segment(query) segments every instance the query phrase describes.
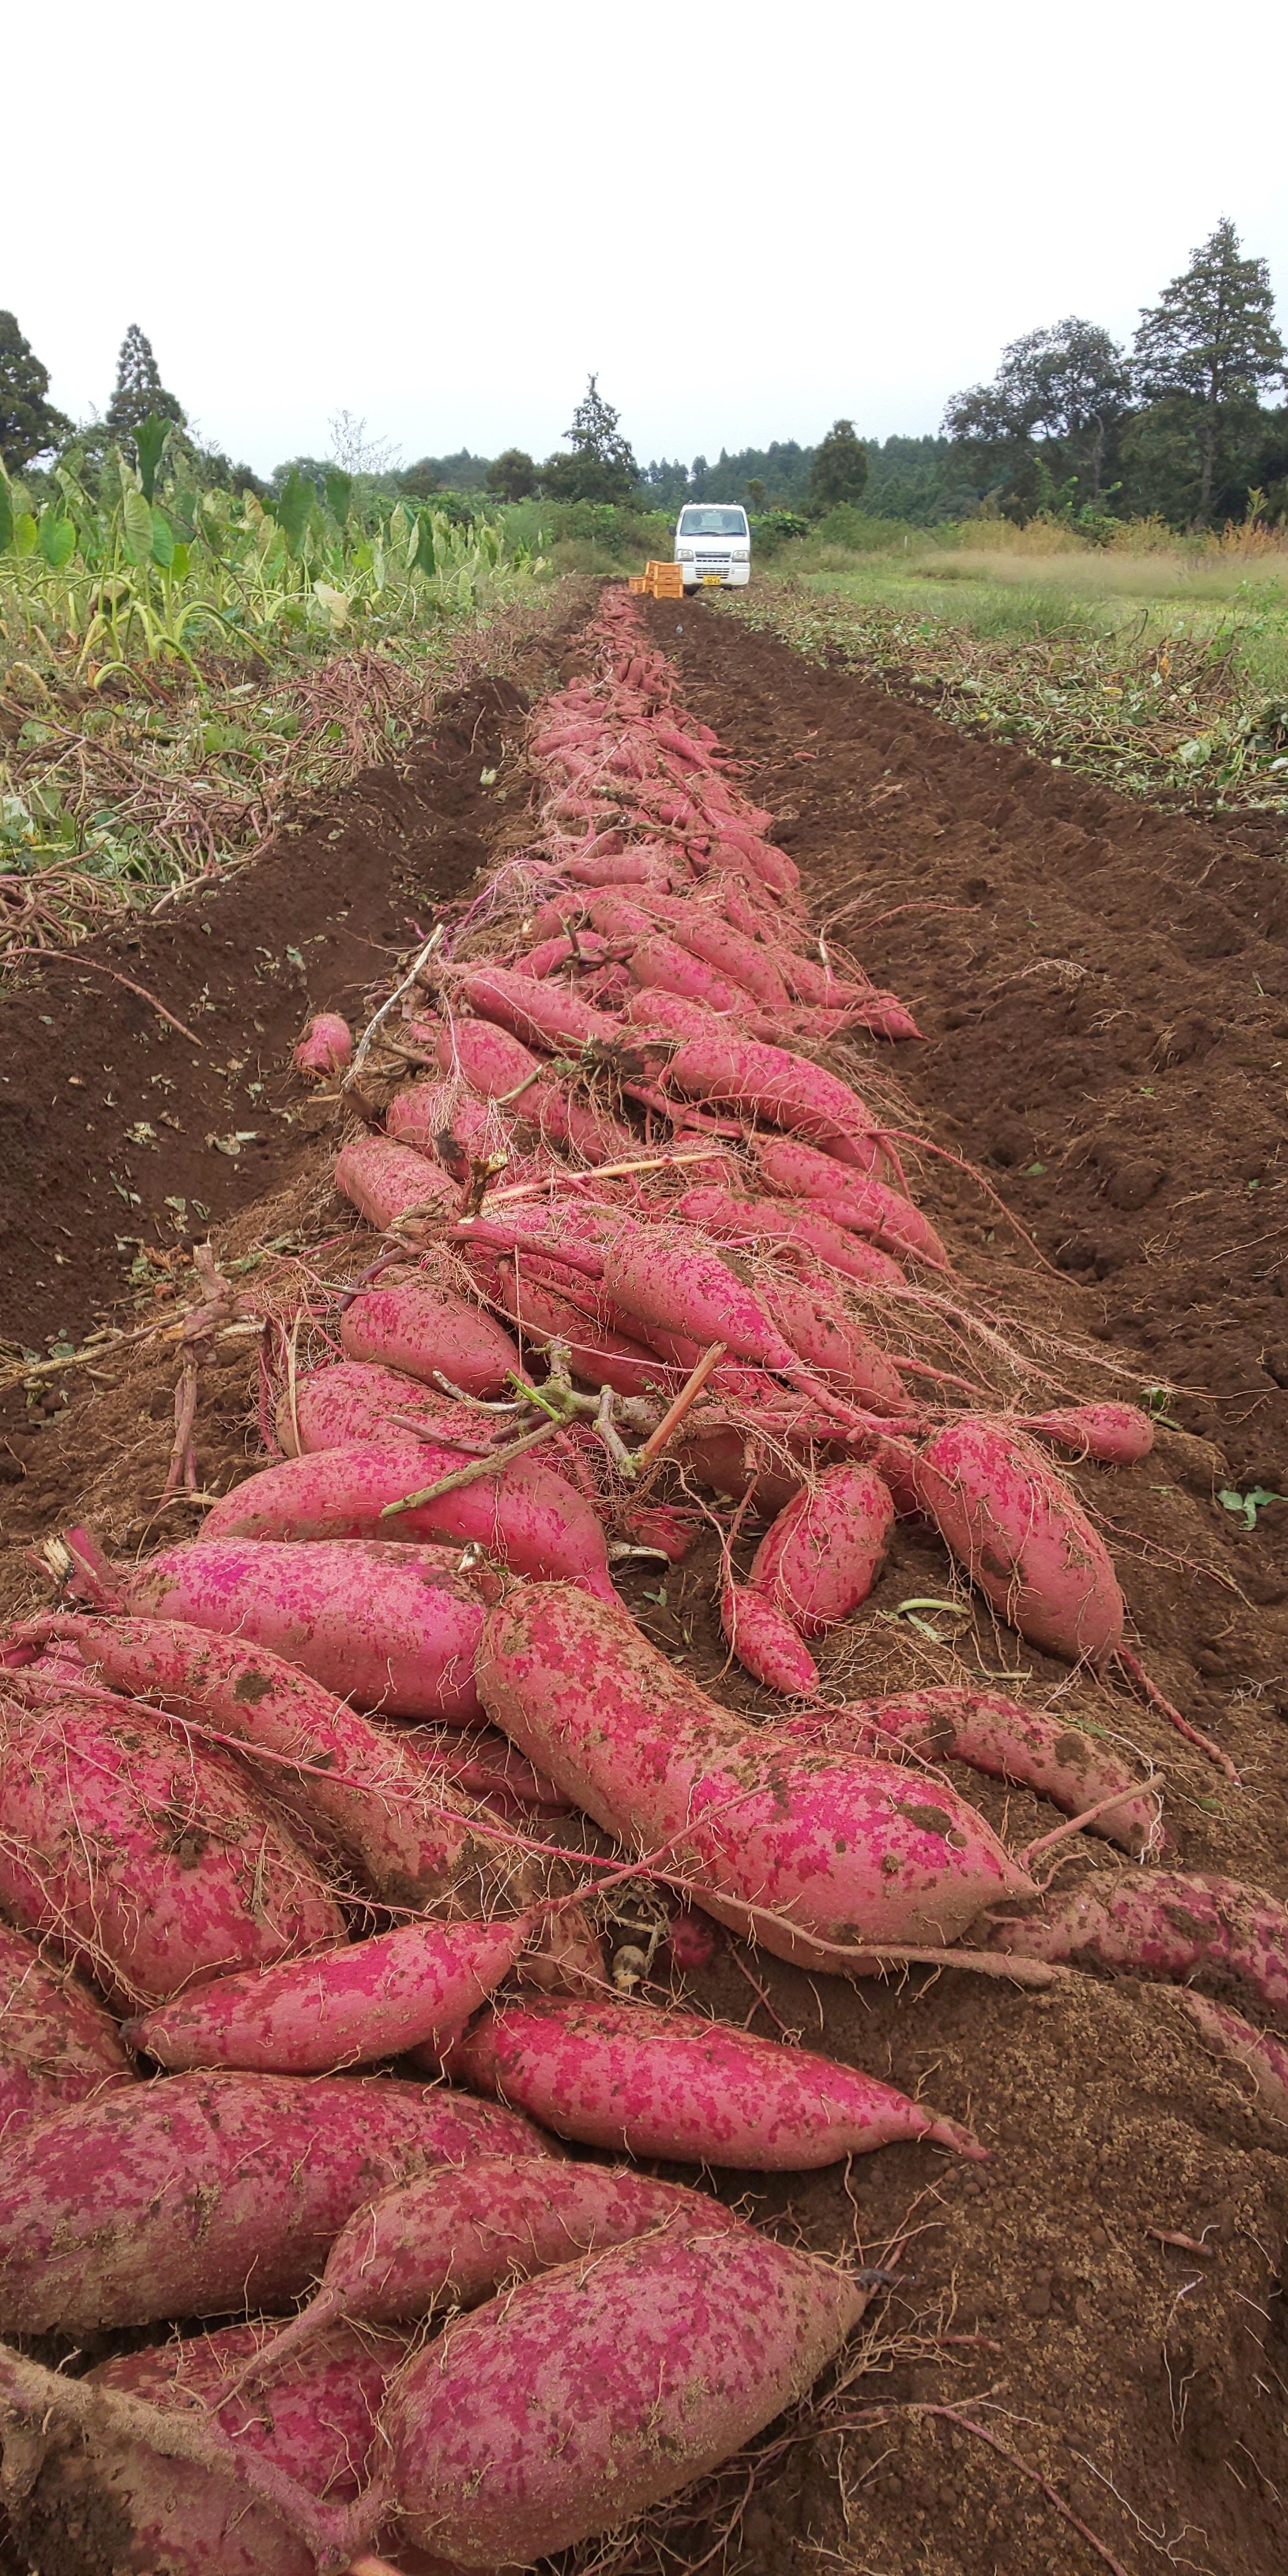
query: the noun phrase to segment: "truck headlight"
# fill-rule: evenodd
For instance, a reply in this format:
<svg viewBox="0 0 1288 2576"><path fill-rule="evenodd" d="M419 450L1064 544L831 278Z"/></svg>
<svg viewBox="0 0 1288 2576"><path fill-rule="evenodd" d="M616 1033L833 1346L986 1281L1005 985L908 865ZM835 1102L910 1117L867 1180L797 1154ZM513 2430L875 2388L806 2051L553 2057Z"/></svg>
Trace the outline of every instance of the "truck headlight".
<svg viewBox="0 0 1288 2576"><path fill-rule="evenodd" d="M731 559L738 562L749 561L750 550L749 546L734 546L731 551Z"/></svg>
<svg viewBox="0 0 1288 2576"><path fill-rule="evenodd" d="M684 562L693 561L695 551L693 547L680 545L677 549L677 560Z"/></svg>

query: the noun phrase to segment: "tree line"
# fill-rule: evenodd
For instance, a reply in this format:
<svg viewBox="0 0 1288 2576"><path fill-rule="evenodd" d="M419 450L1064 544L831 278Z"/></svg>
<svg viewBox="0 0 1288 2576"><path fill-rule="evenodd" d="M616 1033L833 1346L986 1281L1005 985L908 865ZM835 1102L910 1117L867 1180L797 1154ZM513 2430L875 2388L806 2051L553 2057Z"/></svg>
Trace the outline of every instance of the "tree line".
<svg viewBox="0 0 1288 2576"><path fill-rule="evenodd" d="M49 375L10 313L0 312L0 457L11 474L31 471L44 457L68 458L91 483L110 444L129 444L148 416L173 422L196 480L273 495L294 474L321 486L336 464L417 501L445 492L675 510L688 501L742 502L752 511L818 519L840 504L917 526L993 512L1020 521L1045 514L1095 532L1118 518L1149 516L1199 529L1250 514L1288 523L1288 406L1265 400L1288 383L1288 370L1266 260L1245 256L1234 223L1224 217L1141 317L1129 351L1095 322L1074 315L1022 335L1004 350L995 377L951 397L939 436L863 439L850 419L840 419L816 446L785 440L721 455L638 465L618 415L592 375L559 449L540 463L516 447L491 460L464 450L405 466L345 412L332 421L333 457L288 459L266 482L194 436L176 397L164 387L151 344L136 323L125 333L113 394L102 419L78 429L48 401Z"/></svg>

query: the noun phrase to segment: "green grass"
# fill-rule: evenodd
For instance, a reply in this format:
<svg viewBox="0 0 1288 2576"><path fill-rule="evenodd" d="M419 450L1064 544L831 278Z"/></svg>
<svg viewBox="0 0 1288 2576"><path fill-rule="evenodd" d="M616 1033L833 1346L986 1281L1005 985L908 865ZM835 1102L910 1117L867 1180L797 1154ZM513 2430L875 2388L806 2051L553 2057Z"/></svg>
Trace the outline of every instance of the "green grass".
<svg viewBox="0 0 1288 2576"><path fill-rule="evenodd" d="M1106 779L1127 792L1177 797L1210 807L1255 806L1288 813L1288 546L1254 528L1223 540L1166 540L1152 524L1106 547L1080 543L1065 531L975 525L940 532L882 531L880 545L837 546L826 527L756 567L753 590L732 612L775 627L802 651L862 668L892 688L933 689L948 719Z"/></svg>

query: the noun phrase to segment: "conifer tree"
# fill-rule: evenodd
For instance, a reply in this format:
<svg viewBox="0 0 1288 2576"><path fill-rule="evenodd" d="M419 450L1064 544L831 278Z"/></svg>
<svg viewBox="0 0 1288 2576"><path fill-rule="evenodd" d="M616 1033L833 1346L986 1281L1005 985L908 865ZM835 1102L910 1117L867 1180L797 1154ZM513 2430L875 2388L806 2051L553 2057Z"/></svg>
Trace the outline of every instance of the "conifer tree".
<svg viewBox="0 0 1288 2576"><path fill-rule="evenodd" d="M61 445L72 433L72 422L47 402L49 372L36 356L12 312L0 311L0 457L9 473L17 474L41 455Z"/></svg>
<svg viewBox="0 0 1288 2576"><path fill-rule="evenodd" d="M1274 321L1274 299L1266 260L1241 258L1239 237L1232 221L1223 217L1206 243L1193 252L1189 268L1163 289L1157 307L1144 309L1133 347L1137 388L1152 403L1183 395L1199 407L1200 478L1196 521L1203 527L1209 520L1218 447L1227 414L1285 375L1285 349Z"/></svg>
<svg viewBox="0 0 1288 2576"><path fill-rule="evenodd" d="M151 342L136 323L130 324L120 349L116 384L106 416L106 428L117 436L133 434L150 415L185 426L186 417L176 397L163 386Z"/></svg>

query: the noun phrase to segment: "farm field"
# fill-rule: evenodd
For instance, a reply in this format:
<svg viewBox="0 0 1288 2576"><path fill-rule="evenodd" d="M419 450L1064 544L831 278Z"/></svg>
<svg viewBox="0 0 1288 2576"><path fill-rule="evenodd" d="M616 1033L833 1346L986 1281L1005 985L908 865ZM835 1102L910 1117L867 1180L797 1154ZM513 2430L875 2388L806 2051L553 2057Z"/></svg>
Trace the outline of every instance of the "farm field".
<svg viewBox="0 0 1288 2576"><path fill-rule="evenodd" d="M748 609L656 602L641 610L642 637L674 669L677 705L710 727L800 875L813 926L914 1014L919 1041L851 1031L833 1061L900 1144L911 1194L943 1238L956 1276L920 1282L973 1314L946 1365L987 1374L993 1332L1061 1402L1126 1399L1154 1416L1154 1446L1136 1465L1061 1469L1108 1544L1142 1663L1240 1782L1117 1678L1063 1661L989 1615L927 1519L902 1517L868 1596L815 1649L827 1701L957 1686L1011 1693L1163 1780L1168 1868L1235 1878L1288 1900L1288 1233L1282 1141L1288 1085L1288 796L1248 715L1282 685L1284 607L1227 593L1186 601L1184 678L1130 738L1111 701L1137 599L1031 558L1021 574L960 554L952 574L822 569L754 591ZM646 2161L646 2170L713 2189L781 2240L874 2272L874 2298L837 2371L714 2479L631 2529L543 2562L560 2576L1076 2576L1174 2567L1265 2576L1281 2568L1288 2352L1279 2264L1288 2210L1287 2132L1160 1984L1087 1966L1041 1989L917 1968L886 1982L809 1973L723 1932L705 1965L649 1964L645 1993L863 2068L977 2131L986 2164L907 2143L814 2172L769 2175ZM50 1597L33 1552L80 1519L122 1560L197 1533L204 1508L263 1464L269 1409L256 1322L310 1308L290 1361L324 1358L340 1293L379 1253L332 1182L337 1148L361 1126L335 1084L307 1091L289 1057L307 1015L338 1010L358 1028L484 871L518 866L544 785L531 719L545 698L600 667L597 582L544 590L436 696L389 757L283 804L262 854L219 880L24 966L3 999L5 1196L0 1305L13 1357L0 1413L0 1607L28 1616ZM784 1702L731 1659L715 1613L724 1544L744 1578L762 1532L704 1496L681 1563L629 1563L617 1580L646 1638L726 1706L762 1727ZM195 1373L195 1496L161 1497L175 1443L176 1350L206 1232L246 1314ZM1019 1852L1059 1822L1046 1800L948 1758L938 1775ZM1058 1844L1061 1888L1126 1863L1107 1841ZM1075 652L1095 660L1096 707L1047 704ZM1203 657L1232 612L1243 620L1238 670L1214 678ZM566 1815L540 1827L569 1854L612 1848ZM632 1935L626 1903L602 1917L610 1949ZM95 2361L138 2334L77 2337ZM409 1073L387 1065L377 1117ZM1032 597L1060 602L1035 640Z"/></svg>

